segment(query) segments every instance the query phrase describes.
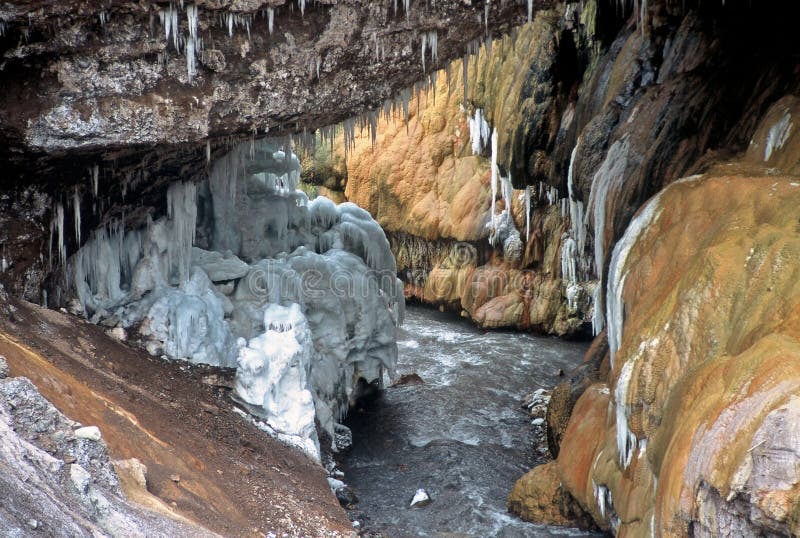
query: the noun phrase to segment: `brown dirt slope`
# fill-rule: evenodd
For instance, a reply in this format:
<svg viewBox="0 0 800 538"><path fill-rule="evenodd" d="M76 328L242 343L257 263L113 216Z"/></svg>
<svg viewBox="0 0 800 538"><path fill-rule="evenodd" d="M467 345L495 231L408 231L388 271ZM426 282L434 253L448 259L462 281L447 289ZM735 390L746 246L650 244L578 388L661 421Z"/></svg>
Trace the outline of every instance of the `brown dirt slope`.
<svg viewBox="0 0 800 538"><path fill-rule="evenodd" d="M102 329L76 318L23 302L11 301L11 314L0 311L0 354L6 356L12 375L30 378L43 395L71 419L99 427L114 459L138 458L147 468L147 489L181 516L226 536L257 536L272 532L297 536L335 536L351 534L350 523L328 487L323 467L267 436L235 414L225 388L202 383L209 370L154 359L106 336Z"/></svg>

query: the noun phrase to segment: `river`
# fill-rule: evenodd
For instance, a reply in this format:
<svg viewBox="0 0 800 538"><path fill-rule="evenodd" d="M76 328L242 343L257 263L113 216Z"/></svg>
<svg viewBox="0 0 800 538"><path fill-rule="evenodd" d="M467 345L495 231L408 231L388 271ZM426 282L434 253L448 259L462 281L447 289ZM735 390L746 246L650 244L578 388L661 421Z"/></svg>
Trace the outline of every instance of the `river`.
<svg viewBox="0 0 800 538"><path fill-rule="evenodd" d="M348 424L353 431L354 444L341 463L345 481L359 497L357 512L367 517L364 529L390 537L425 536L529 537L534 536L588 536L586 532L528 524L506 513L506 500L513 483L536 463L532 446L534 436L529 417L519 405L522 397L540 387L551 388L558 382L558 370L567 371L580 363L587 345L515 332L481 330L465 320L422 307L410 306L398 337L399 354L398 375L417 373L424 383L388 387L378 399L361 410L352 410ZM425 488L434 501L424 508L408 508L417 488Z"/></svg>

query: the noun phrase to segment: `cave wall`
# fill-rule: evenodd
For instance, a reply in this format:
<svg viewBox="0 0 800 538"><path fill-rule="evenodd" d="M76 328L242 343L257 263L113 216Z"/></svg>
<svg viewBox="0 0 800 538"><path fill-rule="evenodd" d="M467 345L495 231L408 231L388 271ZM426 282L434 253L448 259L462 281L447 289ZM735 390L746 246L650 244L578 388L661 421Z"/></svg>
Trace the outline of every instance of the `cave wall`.
<svg viewBox="0 0 800 538"><path fill-rule="evenodd" d="M254 0L177 2L96 1L53 2L28 0L0 4L0 203L4 208L0 225L0 258L5 259L0 282L15 294L43 303L42 290L50 287L46 276L53 270L48 245L59 238L51 229L61 203L65 222L72 223L79 212L83 239L96 225L124 218L130 227L141 226L149 216L164 214L166 187L175 180L199 180L207 175L209 163L228 152L239 141L267 136L307 140L316 129L376 109L465 50L470 42L505 33L527 19L527 2L466 3L453 0L434 2L391 2ZM62 237L69 254L80 244L77 231ZM426 42L427 64L423 67L422 44Z"/></svg>
<svg viewBox="0 0 800 538"><path fill-rule="evenodd" d="M564 2L551 9L537 11L535 19L502 39L482 44L476 54L437 73L436 84L413 95L405 118L403 112L380 120L375 137L369 129L355 134L355 145L316 153L306 175L367 208L391 234L415 238L395 241L397 257L410 259L405 277L408 296L456 310L487 327L507 326L559 334L599 334L605 326L604 286L611 251L637 209L664 186L746 148L759 119L773 101L798 89L792 52L781 40L797 7L779 2L786 15L778 23L773 13L737 2L720 5L650 1L634 13L631 5L614 2ZM525 244L522 259L507 259L500 248L490 249L491 165L490 150L471 151L470 120L478 109L498 135L497 158L500 174L512 178L511 214ZM453 249L471 253L467 262L451 263ZM530 224L526 221L526 197L531 197ZM427 250L439 250L433 263ZM498 191L498 212L505 207Z"/></svg>

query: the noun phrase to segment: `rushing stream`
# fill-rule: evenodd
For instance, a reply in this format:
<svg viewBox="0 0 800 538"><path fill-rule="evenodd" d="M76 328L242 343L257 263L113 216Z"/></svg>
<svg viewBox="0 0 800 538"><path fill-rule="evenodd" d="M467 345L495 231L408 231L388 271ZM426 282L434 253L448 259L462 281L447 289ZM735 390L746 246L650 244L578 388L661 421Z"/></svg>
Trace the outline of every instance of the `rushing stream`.
<svg viewBox="0 0 800 538"><path fill-rule="evenodd" d="M526 524L506 513L506 498L514 482L534 464L532 426L520 403L522 397L540 387L550 388L557 383L559 369L566 371L580 363L586 345L513 332L485 332L455 317L419 307L409 307L404 326L400 329L398 374L417 373L425 383L389 387L377 401L360 411L352 411L349 426L353 429L354 445L342 463L346 481L360 499L358 510L368 517L366 528L392 537L413 536L583 536L581 531ZM410 509L409 504L417 488L425 488L434 501L426 507Z"/></svg>

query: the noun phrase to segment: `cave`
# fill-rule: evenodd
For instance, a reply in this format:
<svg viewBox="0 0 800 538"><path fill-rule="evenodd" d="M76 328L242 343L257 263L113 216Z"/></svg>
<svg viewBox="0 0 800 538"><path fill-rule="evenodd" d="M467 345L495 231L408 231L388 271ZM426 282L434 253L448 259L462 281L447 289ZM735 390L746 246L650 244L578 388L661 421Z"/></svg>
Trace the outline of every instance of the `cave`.
<svg viewBox="0 0 800 538"><path fill-rule="evenodd" d="M17 1L0 4L0 433L7 476L1 480L0 530L9 535L425 536L441 532L477 536L643 536L791 536L800 533L800 395L798 297L800 170L798 46L791 37L800 6L788 0L760 4L745 0L446 0L367 2L348 0Z"/></svg>

